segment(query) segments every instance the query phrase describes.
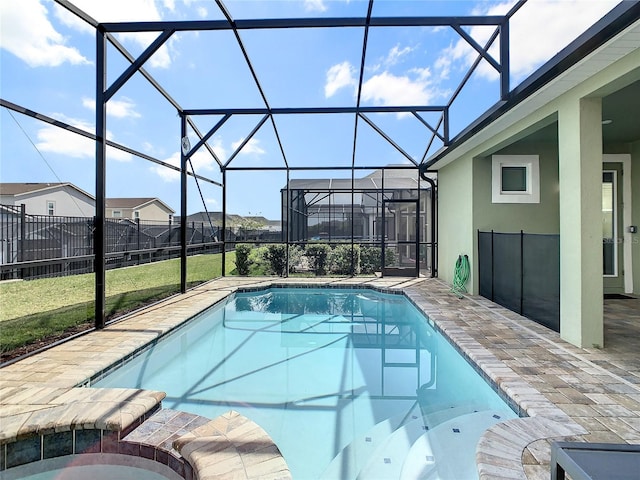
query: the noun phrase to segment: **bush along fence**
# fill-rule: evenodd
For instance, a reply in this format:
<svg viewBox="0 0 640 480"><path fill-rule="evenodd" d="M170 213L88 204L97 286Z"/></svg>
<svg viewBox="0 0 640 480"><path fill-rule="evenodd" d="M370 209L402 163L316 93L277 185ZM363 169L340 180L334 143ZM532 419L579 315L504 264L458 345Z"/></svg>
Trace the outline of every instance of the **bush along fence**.
<svg viewBox="0 0 640 480"><path fill-rule="evenodd" d="M60 276L93 272L93 241L94 219L90 217L69 217L25 214L23 208L3 205L0 209L0 279L29 279ZM180 257L180 223L122 219L106 219L106 235L107 269ZM187 226L187 237L189 254L204 253L217 253L222 250L218 240L221 236L220 229L201 222L189 222ZM227 237L234 235L229 231Z"/></svg>
<svg viewBox="0 0 640 480"><path fill-rule="evenodd" d="M255 247L251 244L239 243L235 246L236 260L236 274L241 275L275 275L284 276L297 273L314 273L317 277L330 274L344 275L372 274L381 270L381 247L368 245L348 244L331 246L323 243L311 243L304 246L300 245L289 245L289 261L287 270L287 253L285 244L272 244ZM395 251L386 248L385 255L385 263L389 265L395 263Z"/></svg>

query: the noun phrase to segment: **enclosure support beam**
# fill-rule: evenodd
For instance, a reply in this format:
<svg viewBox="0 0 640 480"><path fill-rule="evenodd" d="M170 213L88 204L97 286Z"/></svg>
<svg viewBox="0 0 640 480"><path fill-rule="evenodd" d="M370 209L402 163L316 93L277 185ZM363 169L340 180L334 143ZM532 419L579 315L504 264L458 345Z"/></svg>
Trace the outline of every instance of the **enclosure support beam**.
<svg viewBox="0 0 640 480"><path fill-rule="evenodd" d="M380 128L370 119L366 116L360 112L359 117L361 118L368 124L393 147L406 158L410 161L416 166L418 166L418 164L414 158L404 150L395 142Z"/></svg>
<svg viewBox="0 0 640 480"><path fill-rule="evenodd" d="M223 167L221 170L222 176L222 218L221 222L222 228L221 238L222 244L222 270L221 274L224 278L226 271L226 205L227 191L226 172L226 168Z"/></svg>
<svg viewBox="0 0 640 480"><path fill-rule="evenodd" d="M47 116L41 113L33 111L4 99L0 98L0 106L19 113L36 119L90 139L96 141L96 135L78 128L56 119ZM143 159L173 170L179 172L180 168L169 163L165 162L146 154L107 139L105 141L106 145L125 152ZM188 175L214 185L221 186L218 182L188 171Z"/></svg>
<svg viewBox="0 0 640 480"><path fill-rule="evenodd" d="M105 95L106 77L106 44L105 33L100 29L96 29L96 144L96 166L95 170L96 180L96 202L94 224L94 261L95 283L95 329L104 329L105 321L105 245L106 167L106 99Z"/></svg>
<svg viewBox="0 0 640 480"><path fill-rule="evenodd" d="M185 153L186 149L181 146L180 153L180 159L181 173L180 177L181 203L180 241L180 289L181 293L185 293L187 288L187 157ZM187 137L186 124L186 116L180 115L181 125L181 142Z"/></svg>
<svg viewBox="0 0 640 480"><path fill-rule="evenodd" d="M437 241L436 222L437 190L435 181L426 175L426 171L420 170L420 177L430 185L431 203L430 207L431 219L431 223L430 227L431 233L431 260L430 277L433 278L437 276L437 268L436 264L437 260L437 253L436 249Z"/></svg>
<svg viewBox="0 0 640 480"><path fill-rule="evenodd" d="M286 205L286 212L281 212L281 217L283 216L285 235L286 261L286 270L285 277L289 277L290 265L290 260L289 256L290 250L290 212L292 208L292 202L290 188L290 171L287 167L286 174L286 202L283 204Z"/></svg>
<svg viewBox="0 0 640 480"><path fill-rule="evenodd" d="M500 32L500 96L501 100L507 100L510 90L510 66L509 43L509 22L507 18L499 28Z"/></svg>

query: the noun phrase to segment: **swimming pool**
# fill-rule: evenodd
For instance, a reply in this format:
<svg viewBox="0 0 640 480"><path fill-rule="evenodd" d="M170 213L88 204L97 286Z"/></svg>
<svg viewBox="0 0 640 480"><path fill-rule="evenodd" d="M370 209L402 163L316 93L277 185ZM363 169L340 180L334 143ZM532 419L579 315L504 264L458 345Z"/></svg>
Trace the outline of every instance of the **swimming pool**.
<svg viewBox="0 0 640 480"><path fill-rule="evenodd" d="M163 406L213 418L233 408L262 426L278 445L295 479L415 477L431 473L431 478L476 478L475 446L481 433L494 423L517 416L490 387L404 296L367 290L273 288L255 292L238 293L208 310L93 385L97 387L131 387L166 391Z"/></svg>

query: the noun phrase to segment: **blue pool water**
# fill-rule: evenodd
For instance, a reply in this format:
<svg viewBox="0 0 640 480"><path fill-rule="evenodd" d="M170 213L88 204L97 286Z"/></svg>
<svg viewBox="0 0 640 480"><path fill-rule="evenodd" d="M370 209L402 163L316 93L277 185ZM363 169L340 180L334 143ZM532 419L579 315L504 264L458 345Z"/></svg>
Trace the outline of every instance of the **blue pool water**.
<svg viewBox="0 0 640 480"><path fill-rule="evenodd" d="M404 296L378 293L370 290L304 289L291 288L239 293L201 315L98 382L95 387L131 387L166 391L163 406L213 418L233 408L264 428L280 448L295 479L404 478L475 478L475 446L481 433L494 423L517 416Z"/></svg>

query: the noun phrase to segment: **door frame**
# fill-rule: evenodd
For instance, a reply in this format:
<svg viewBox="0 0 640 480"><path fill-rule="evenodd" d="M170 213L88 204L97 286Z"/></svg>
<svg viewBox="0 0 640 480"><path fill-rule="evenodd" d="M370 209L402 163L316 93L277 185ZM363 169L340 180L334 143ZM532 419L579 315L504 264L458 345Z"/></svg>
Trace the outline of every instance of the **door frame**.
<svg viewBox="0 0 640 480"><path fill-rule="evenodd" d="M415 199L383 199L382 206L381 259L381 268L382 276L408 276L419 277L419 272L420 252L419 248L420 242L420 231L419 227L420 211L420 204L419 197ZM387 205L391 203L411 203L415 205L415 231L416 233L414 241L399 241L395 239L391 242L387 242L386 235L386 215ZM416 254L415 257L415 267L386 267L385 260L385 252L387 243L391 243L399 245L414 245ZM397 237L397 224L395 227Z"/></svg>
<svg viewBox="0 0 640 480"><path fill-rule="evenodd" d="M618 248L618 255L622 254L623 258L622 264L623 272L618 272L618 275L623 274L624 293L633 293L633 275L632 244L633 238L631 233L628 228L632 223L632 198L631 167L632 163L630 154L603 154L602 163L618 163L622 165L621 180L616 188L622 188L622 204L617 207L622 209L622 225L619 225L619 232L618 236L623 239L622 248Z"/></svg>

